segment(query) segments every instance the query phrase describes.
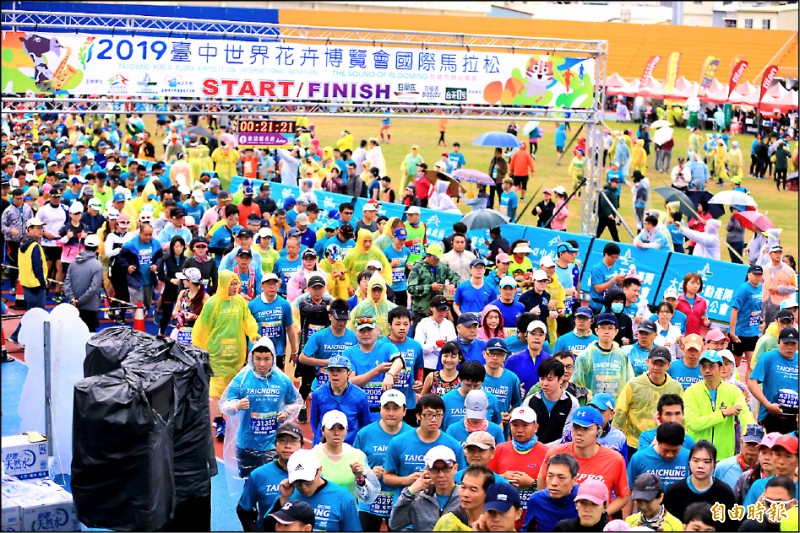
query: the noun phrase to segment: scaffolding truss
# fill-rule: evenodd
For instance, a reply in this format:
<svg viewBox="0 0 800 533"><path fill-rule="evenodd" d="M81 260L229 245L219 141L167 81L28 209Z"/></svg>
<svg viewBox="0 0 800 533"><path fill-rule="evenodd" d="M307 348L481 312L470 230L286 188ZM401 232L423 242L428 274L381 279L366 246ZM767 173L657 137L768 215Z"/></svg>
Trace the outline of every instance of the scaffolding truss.
<svg viewBox="0 0 800 533"><path fill-rule="evenodd" d="M1 12L2 29L8 31L26 30L63 32L70 31L80 32L173 35L177 38L201 37L221 39L279 41L287 43L363 44L429 48L461 48L470 51L491 50L518 53L568 54L573 57L585 57L595 59L593 106L587 109L566 109L555 107L475 106L347 102L343 103L308 100L212 100L201 98L166 99L151 100L137 98L24 96L3 98L2 115L20 113L20 108L57 112L135 112L145 114L172 112L188 115L209 114L208 106L214 105L232 117L250 117L254 115L289 116L300 114L358 117L382 116L427 118L445 116L461 119L530 120L579 123L587 126L586 183L583 188L580 227L583 234L594 234L597 223L597 194L601 181L603 143L601 121L604 106L608 47L607 41L423 32L400 30L348 29L339 28L129 15L74 13L47 13L14 9Z"/></svg>

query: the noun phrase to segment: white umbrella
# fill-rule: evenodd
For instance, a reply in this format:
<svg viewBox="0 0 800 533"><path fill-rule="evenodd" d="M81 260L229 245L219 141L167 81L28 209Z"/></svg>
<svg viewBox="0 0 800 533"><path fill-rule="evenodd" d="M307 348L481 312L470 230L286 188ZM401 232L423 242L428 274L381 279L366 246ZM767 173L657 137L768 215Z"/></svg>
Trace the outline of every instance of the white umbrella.
<svg viewBox="0 0 800 533"><path fill-rule="evenodd" d="M757 207L757 204L751 196L743 192L734 190L720 192L714 195L709 201L710 204L733 205L741 205Z"/></svg>
<svg viewBox="0 0 800 533"><path fill-rule="evenodd" d="M656 130L653 135L653 142L659 146L670 140L673 136L673 128L668 126L666 127L661 127Z"/></svg>
<svg viewBox="0 0 800 533"><path fill-rule="evenodd" d="M539 121L531 120L533 121L528 121L524 126L522 131L523 135L528 135L534 130L539 127L540 124Z"/></svg>
<svg viewBox="0 0 800 533"><path fill-rule="evenodd" d="M667 121L662 119L661 120L657 120L655 121L651 124L651 128L655 130L664 127L669 127L670 125L671 124Z"/></svg>

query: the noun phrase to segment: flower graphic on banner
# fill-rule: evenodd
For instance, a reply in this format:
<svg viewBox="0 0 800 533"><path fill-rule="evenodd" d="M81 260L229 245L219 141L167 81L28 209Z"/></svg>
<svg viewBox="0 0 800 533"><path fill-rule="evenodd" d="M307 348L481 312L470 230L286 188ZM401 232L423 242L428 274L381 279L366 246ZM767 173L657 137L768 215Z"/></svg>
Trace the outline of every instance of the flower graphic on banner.
<svg viewBox="0 0 800 533"><path fill-rule="evenodd" d="M79 50L78 55L78 59L84 69L86 68L86 63L91 60L93 47L96 37L90 35L86 40Z"/></svg>

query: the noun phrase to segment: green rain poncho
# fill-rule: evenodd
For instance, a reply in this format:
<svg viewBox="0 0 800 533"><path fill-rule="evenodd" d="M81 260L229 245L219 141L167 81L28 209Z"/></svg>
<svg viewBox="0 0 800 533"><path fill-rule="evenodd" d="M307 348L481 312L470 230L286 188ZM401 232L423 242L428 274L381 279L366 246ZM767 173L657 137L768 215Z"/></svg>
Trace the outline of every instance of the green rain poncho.
<svg viewBox="0 0 800 533"><path fill-rule="evenodd" d="M232 297L228 295L229 287L234 280L238 280L238 276L230 271L219 271L217 292L204 304L203 309L195 324L192 334L192 345L208 351L211 366L215 378L221 378L228 382L241 370L245 363L247 354L247 338L254 342L259 338L258 325L248 308L247 301L238 293Z"/></svg>
<svg viewBox="0 0 800 533"><path fill-rule="evenodd" d="M584 351L580 353L575 363L575 370L571 381L577 385L586 387L595 395L602 393L607 393L616 398L623 387L634 375L632 366L627 356L623 352L615 341L611 350L606 352L600 348L597 341L592 341Z"/></svg>
<svg viewBox="0 0 800 533"><path fill-rule="evenodd" d="M390 310L398 306L387 300L386 292L386 284L382 276L376 271L372 276L369 281L366 298L360 301L350 313L350 319L348 323L348 328L354 331L356 330L356 320L361 317L367 316L371 316L375 317L382 337L389 335L390 331L388 320L388 314ZM372 288L379 286L382 288L381 299L377 302L374 301L372 295Z"/></svg>
<svg viewBox="0 0 800 533"><path fill-rule="evenodd" d="M373 233L365 229L361 229L358 234L356 246L345 254L343 261L347 271L351 287L356 288L358 285L357 278L359 273L366 270L367 264L370 260L378 260L382 266L381 274L386 284L392 284L391 275L392 277L391 265L382 251L373 245L367 250L365 250L364 239L373 239Z"/></svg>

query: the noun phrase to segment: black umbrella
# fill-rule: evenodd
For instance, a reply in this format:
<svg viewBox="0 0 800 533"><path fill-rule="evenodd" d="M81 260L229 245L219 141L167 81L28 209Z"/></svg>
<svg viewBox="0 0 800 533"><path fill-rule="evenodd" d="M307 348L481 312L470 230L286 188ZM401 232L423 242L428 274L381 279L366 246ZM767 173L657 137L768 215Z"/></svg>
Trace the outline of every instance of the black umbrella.
<svg viewBox="0 0 800 533"><path fill-rule="evenodd" d="M186 129L184 133L190 134L194 134L200 137L205 137L208 139L216 139L217 137L209 130L203 127L198 125L199 126L194 126Z"/></svg>
<svg viewBox="0 0 800 533"><path fill-rule="evenodd" d="M708 201L714 196L708 191L702 190L704 191L689 191L685 194L690 198L696 209L701 201L705 200L708 208L708 212L713 218L717 219L725 214L724 206L716 204L708 204Z"/></svg>
<svg viewBox="0 0 800 533"><path fill-rule="evenodd" d="M691 199L684 193L672 187L663 186L654 188L653 191L661 195L667 203L679 202L679 211L688 219L695 217L696 213L695 204L693 204Z"/></svg>

